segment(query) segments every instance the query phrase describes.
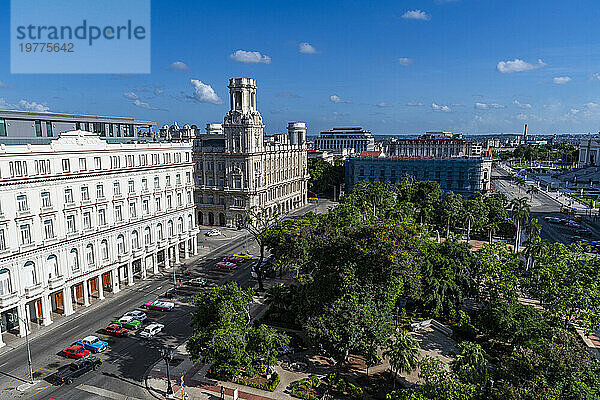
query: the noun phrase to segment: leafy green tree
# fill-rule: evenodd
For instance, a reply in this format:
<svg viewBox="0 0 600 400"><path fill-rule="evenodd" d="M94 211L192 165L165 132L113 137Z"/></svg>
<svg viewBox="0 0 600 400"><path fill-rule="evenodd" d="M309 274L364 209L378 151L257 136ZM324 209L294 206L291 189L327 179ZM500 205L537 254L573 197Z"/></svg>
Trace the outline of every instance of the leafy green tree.
<svg viewBox="0 0 600 400"><path fill-rule="evenodd" d="M462 381L474 384L485 385L489 379L487 355L480 344L467 341L462 341L458 346L459 352L455 360L452 364L452 369Z"/></svg>
<svg viewBox="0 0 600 400"><path fill-rule="evenodd" d="M499 230L501 224L507 221L508 215L505 206L508 202L507 198L502 194L499 195L495 194L487 197L483 200L486 206L488 212L484 227L488 231L489 237L489 244L492 244L493 234Z"/></svg>
<svg viewBox="0 0 600 400"><path fill-rule="evenodd" d="M474 285L477 291L477 299L482 302L488 305L493 304L498 301L511 301L516 300L518 296L517 291L519 284L519 277L521 269L521 262L514 253L512 255L505 243L499 242L489 245L484 245L481 249L476 252L475 260Z"/></svg>
<svg viewBox="0 0 600 400"><path fill-rule="evenodd" d="M318 194L329 194L333 191L334 187L338 187L343 183L345 178L344 173L344 167L343 163L337 162L333 164L330 163L321 159L308 159L308 171L310 175L310 178L308 182L308 190L313 193Z"/></svg>
<svg viewBox="0 0 600 400"><path fill-rule="evenodd" d="M395 337L388 340L388 349L384 352L384 356L389 359L390 367L392 371L394 386L396 381L395 374L398 373L409 373L417 367L420 353L420 347L417 341L406 331L400 331L396 333Z"/></svg>
<svg viewBox="0 0 600 400"><path fill-rule="evenodd" d="M193 360L197 362L213 363L212 371L215 375L226 379L230 379L240 374L242 370L251 377L259 370L260 365L274 365L276 361L275 355L277 347L289 343L289 337L263 325L256 328L250 325L249 305L252 300L253 293L252 289L241 289L237 283L233 282L199 294L194 297L195 308L192 314L192 322L193 334L186 346Z"/></svg>
<svg viewBox="0 0 600 400"><path fill-rule="evenodd" d="M271 212L271 210L264 207L252 207L246 215L246 228L258 245L260 249L260 256L254 267L256 273L259 286L258 290L262 292L264 289L263 278L265 266L262 265L265 255L265 250L270 237L269 230L273 229L279 220L280 216L279 211Z"/></svg>
<svg viewBox="0 0 600 400"><path fill-rule="evenodd" d="M414 203L419 215L421 223L429 223L433 216L435 208L439 201L443 193L442 189L440 187L439 183L430 181L421 181L413 184L412 195L412 203Z"/></svg>
<svg viewBox="0 0 600 400"><path fill-rule="evenodd" d="M441 215L442 220L446 227L446 234L445 236L448 240L450 233L450 229L454 222L460 219L464 212L463 205L463 200L462 196L455 194L450 190L442 199L441 198L439 211Z"/></svg>
<svg viewBox="0 0 600 400"><path fill-rule="evenodd" d="M467 225L467 242L470 243L471 233L472 228L477 231L480 231L487 223L488 211L487 206L482 199L481 196L478 196L474 199L466 200L464 206L464 213L465 221Z"/></svg>

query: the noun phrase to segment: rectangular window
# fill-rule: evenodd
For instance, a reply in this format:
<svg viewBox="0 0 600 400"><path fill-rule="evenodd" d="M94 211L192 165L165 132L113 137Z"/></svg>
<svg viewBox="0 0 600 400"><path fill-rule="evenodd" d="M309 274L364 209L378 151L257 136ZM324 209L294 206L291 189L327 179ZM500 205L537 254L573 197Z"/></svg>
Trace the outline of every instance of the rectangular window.
<svg viewBox="0 0 600 400"><path fill-rule="evenodd" d="M182 206L182 197L181 193L177 193L177 206L180 207Z"/></svg>
<svg viewBox="0 0 600 400"><path fill-rule="evenodd" d="M2 228L0 228L0 251L5 250L6 250L6 243L5 230Z"/></svg>
<svg viewBox="0 0 600 400"><path fill-rule="evenodd" d="M143 212L145 215L149 214L149 201L147 200L143 200Z"/></svg>
<svg viewBox="0 0 600 400"><path fill-rule="evenodd" d="M154 185L155 189L159 189L160 187L160 182L159 177L154 177Z"/></svg>
<svg viewBox="0 0 600 400"><path fill-rule="evenodd" d="M51 207L50 193L48 192L42 192L41 194L42 206L43 208L47 208Z"/></svg>
<svg viewBox="0 0 600 400"><path fill-rule="evenodd" d="M111 138L113 135L113 125L111 122L108 126L108 133Z"/></svg>
<svg viewBox="0 0 600 400"><path fill-rule="evenodd" d="M135 191L135 184L133 180L129 180L131 181L128 181L128 192L130 193L134 193Z"/></svg>
<svg viewBox="0 0 600 400"><path fill-rule="evenodd" d="M188 191L187 194L187 203L190 204L192 203L192 195L191 191ZM218 203L221 204L225 204L223 203Z"/></svg>
<svg viewBox="0 0 600 400"><path fill-rule="evenodd" d="M35 128L36 136L38 137L42 137L42 134L41 121L37 120L35 122Z"/></svg>
<svg viewBox="0 0 600 400"><path fill-rule="evenodd" d="M11 177L19 177L26 176L27 174L27 165L26 161L16 161L12 162L13 161L9 162L9 168Z"/></svg>
<svg viewBox="0 0 600 400"><path fill-rule="evenodd" d="M147 191L148 189L147 180L148 179L144 178L142 180L142 189L143 191Z"/></svg>
<svg viewBox="0 0 600 400"><path fill-rule="evenodd" d="M45 122L46 130L46 135L47 137L51 137L53 136L52 123L48 121Z"/></svg>
<svg viewBox="0 0 600 400"><path fill-rule="evenodd" d="M106 220L105 209L98 209L98 225L101 226L107 225L106 224Z"/></svg>
<svg viewBox="0 0 600 400"><path fill-rule="evenodd" d="M81 186L81 197L82 201L86 201L89 200L89 193L88 188L87 186L83 186L82 188Z"/></svg>
<svg viewBox="0 0 600 400"><path fill-rule="evenodd" d="M91 227L91 216L90 212L84 212L83 215L83 225L84 229L90 229Z"/></svg>
<svg viewBox="0 0 600 400"><path fill-rule="evenodd" d="M50 160L35 160L34 164L36 170L36 174L41 175L51 174L50 173Z"/></svg>
<svg viewBox="0 0 600 400"><path fill-rule="evenodd" d="M186 182L187 184L191 183L191 176L190 172L186 172Z"/></svg>
<svg viewBox="0 0 600 400"><path fill-rule="evenodd" d="M244 202L243 199L239 198L234 198L234 206L238 207L242 207L244 206Z"/></svg>
<svg viewBox="0 0 600 400"><path fill-rule="evenodd" d="M135 202L130 202L129 206L130 218L136 218L137 215L136 210L136 206Z"/></svg>
<svg viewBox="0 0 600 400"><path fill-rule="evenodd" d="M20 226L21 242L22 245L26 245L31 243L30 226L29 224L25 224Z"/></svg>
<svg viewBox="0 0 600 400"><path fill-rule="evenodd" d="M72 189L65 189L65 203L69 204L72 203L73 203L73 196Z"/></svg>
<svg viewBox="0 0 600 400"><path fill-rule="evenodd" d="M63 159L62 162L62 166L63 172L70 172L70 163L69 159Z"/></svg>
<svg viewBox="0 0 600 400"><path fill-rule="evenodd" d="M115 209L115 221L120 222L123 220L122 215L122 210L120 205L116 205L114 211Z"/></svg>
<svg viewBox="0 0 600 400"><path fill-rule="evenodd" d="M76 122L75 125L75 129L77 130L81 130L81 124L80 122Z"/></svg>
<svg viewBox="0 0 600 400"><path fill-rule="evenodd" d="M159 212L161 211L161 199L162 198L159 197L155 198L155 201L156 211Z"/></svg>
<svg viewBox="0 0 600 400"><path fill-rule="evenodd" d="M28 210L28 204L26 195L18 195L17 198L18 210L19 212L23 212Z"/></svg>
<svg viewBox="0 0 600 400"><path fill-rule="evenodd" d="M43 224L44 225L44 229L45 239L50 239L54 238L53 222L50 218L49 220L45 220Z"/></svg>
<svg viewBox="0 0 600 400"><path fill-rule="evenodd" d="M120 190L120 186L119 182L114 182L113 185L113 191L115 196L119 196L121 194Z"/></svg>
<svg viewBox="0 0 600 400"><path fill-rule="evenodd" d="M176 174L176 185L179 186L181 185L181 176L180 174Z"/></svg>
<svg viewBox="0 0 600 400"><path fill-rule="evenodd" d="M172 197L171 195L167 195L167 209L171 209L172 207Z"/></svg>
<svg viewBox="0 0 600 400"><path fill-rule="evenodd" d="M0 136L7 136L6 124L4 119L2 118L0 118Z"/></svg>
<svg viewBox="0 0 600 400"><path fill-rule="evenodd" d="M104 197L104 193L103 186L104 185L100 184L98 185L97 186L97 198L99 199L103 199Z"/></svg>
<svg viewBox="0 0 600 400"><path fill-rule="evenodd" d="M170 176L166 176L166 187L170 187L171 185L171 179L170 179L171 177Z"/></svg>
<svg viewBox="0 0 600 400"><path fill-rule="evenodd" d="M102 168L101 162L101 158L99 157L94 157L94 169L97 170L101 170Z"/></svg>
<svg viewBox="0 0 600 400"><path fill-rule="evenodd" d="M79 170L82 171L86 171L87 169L86 163L86 159L84 158L80 158L79 161Z"/></svg>

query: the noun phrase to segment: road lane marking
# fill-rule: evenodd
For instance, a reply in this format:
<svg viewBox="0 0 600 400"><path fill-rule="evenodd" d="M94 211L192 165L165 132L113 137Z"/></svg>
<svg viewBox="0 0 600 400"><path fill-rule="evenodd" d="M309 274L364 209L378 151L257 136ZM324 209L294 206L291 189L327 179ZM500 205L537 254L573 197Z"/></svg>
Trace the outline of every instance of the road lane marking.
<svg viewBox="0 0 600 400"><path fill-rule="evenodd" d="M29 396L24 399L25 400L26 400L33 397L43 391L47 389L53 385L49 385L47 386L42 388L38 390Z"/></svg>
<svg viewBox="0 0 600 400"><path fill-rule="evenodd" d="M84 384L77 386L76 388L96 395L115 400L142 400L129 396L125 395L105 389L92 386Z"/></svg>

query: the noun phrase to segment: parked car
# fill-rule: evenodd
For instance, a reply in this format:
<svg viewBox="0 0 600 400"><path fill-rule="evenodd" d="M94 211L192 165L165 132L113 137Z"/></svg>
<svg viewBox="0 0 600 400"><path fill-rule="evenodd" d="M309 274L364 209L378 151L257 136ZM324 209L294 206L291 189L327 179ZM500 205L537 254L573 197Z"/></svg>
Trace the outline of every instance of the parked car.
<svg viewBox="0 0 600 400"><path fill-rule="evenodd" d="M74 379L92 370L97 370L103 362L99 358L95 357L88 357L87 359L79 360L74 362L70 364L59 368L55 375L57 382L63 384L61 383L71 384Z"/></svg>
<svg viewBox="0 0 600 400"><path fill-rule="evenodd" d="M66 357L70 358L77 359L88 357L91 353L91 351L86 349L82 345L78 344L73 344L73 345L63 350L62 350L61 354Z"/></svg>
<svg viewBox="0 0 600 400"><path fill-rule="evenodd" d="M170 302L163 301L157 300L147 302L143 306L151 310L165 311L169 311L173 309L174 307L174 303Z"/></svg>
<svg viewBox="0 0 600 400"><path fill-rule="evenodd" d="M98 353L104 351L108 348L108 343L99 339L97 336L90 335L84 338L80 341L75 343L82 346L86 349L91 351L93 353Z"/></svg>
<svg viewBox="0 0 600 400"><path fill-rule="evenodd" d="M581 229L582 227L581 225L573 221L566 221L564 225L568 227L573 228Z"/></svg>
<svg viewBox="0 0 600 400"><path fill-rule="evenodd" d="M204 234L209 237L215 236L217 236L221 235L221 233L218 229L211 229Z"/></svg>
<svg viewBox="0 0 600 400"><path fill-rule="evenodd" d="M147 318L147 314L142 311L137 310L133 310L123 315L126 316L130 316L137 320L141 322L144 322Z"/></svg>
<svg viewBox="0 0 600 400"><path fill-rule="evenodd" d="M156 323L152 323L144 328L140 333L140 336L145 338L149 338L154 336L158 333L164 328L163 324Z"/></svg>
<svg viewBox="0 0 600 400"><path fill-rule="evenodd" d="M238 257L246 259L252 259L253 257L253 255L247 252L240 252L233 254L234 257Z"/></svg>
<svg viewBox="0 0 600 400"><path fill-rule="evenodd" d="M117 325L118 324L125 328L132 330L138 329L142 324L142 322L136 319L132 316L123 316L117 321Z"/></svg>
<svg viewBox="0 0 600 400"><path fill-rule="evenodd" d="M102 329L102 332L108 335L119 337L125 336L127 334L128 330L117 323L112 323Z"/></svg>
<svg viewBox="0 0 600 400"><path fill-rule="evenodd" d="M218 267L222 269L234 269L238 266L234 263L222 261L216 264L217 266Z"/></svg>
<svg viewBox="0 0 600 400"><path fill-rule="evenodd" d="M202 277L198 277L192 279L187 282L188 285L193 286L199 287L204 286L208 283L207 279Z"/></svg>
<svg viewBox="0 0 600 400"><path fill-rule="evenodd" d="M223 258L223 261L228 262L237 263L235 264L245 261L245 259L241 257L233 256L227 256Z"/></svg>
<svg viewBox="0 0 600 400"><path fill-rule="evenodd" d="M550 216L546 216L545 218L544 216L544 220L550 223L552 223L556 224L561 223L562 220L559 218Z"/></svg>

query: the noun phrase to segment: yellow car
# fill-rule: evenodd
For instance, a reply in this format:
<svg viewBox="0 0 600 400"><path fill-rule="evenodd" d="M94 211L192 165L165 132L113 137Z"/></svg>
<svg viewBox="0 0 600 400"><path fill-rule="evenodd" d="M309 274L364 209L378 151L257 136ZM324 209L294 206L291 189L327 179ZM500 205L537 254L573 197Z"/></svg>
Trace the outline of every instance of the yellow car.
<svg viewBox="0 0 600 400"><path fill-rule="evenodd" d="M253 257L253 255L249 253L245 252L241 252L233 255L233 257L238 257L242 258L246 260L254 258Z"/></svg>

